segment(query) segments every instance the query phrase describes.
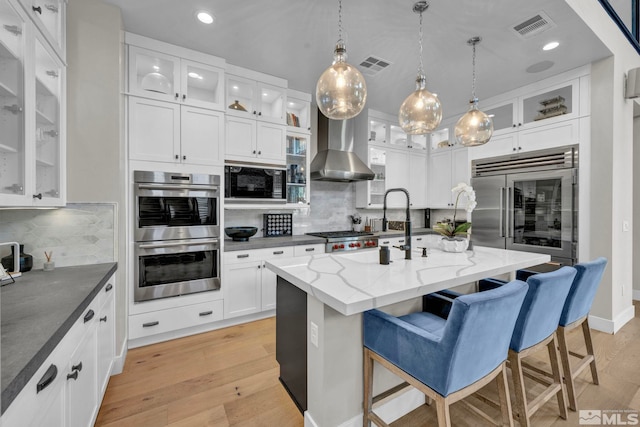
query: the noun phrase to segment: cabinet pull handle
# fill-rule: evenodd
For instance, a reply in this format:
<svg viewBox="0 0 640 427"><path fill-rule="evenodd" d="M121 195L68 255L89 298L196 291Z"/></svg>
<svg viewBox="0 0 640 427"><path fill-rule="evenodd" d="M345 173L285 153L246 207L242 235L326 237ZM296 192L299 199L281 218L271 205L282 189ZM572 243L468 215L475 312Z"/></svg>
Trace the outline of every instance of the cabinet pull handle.
<svg viewBox="0 0 640 427"><path fill-rule="evenodd" d="M36 12L41 15L42 13L42 8L40 6L34 7L36 6L32 6L32 10L35 12Z"/></svg>
<svg viewBox="0 0 640 427"><path fill-rule="evenodd" d="M260 112L259 111L258 116L261 116L263 114Z"/></svg>
<svg viewBox="0 0 640 427"><path fill-rule="evenodd" d="M78 376L78 371L74 371L70 374L67 374L67 380L71 379L76 380L77 380Z"/></svg>
<svg viewBox="0 0 640 427"><path fill-rule="evenodd" d="M84 317L84 323L86 323L88 322L94 317L95 313L93 310L89 310Z"/></svg>
<svg viewBox="0 0 640 427"><path fill-rule="evenodd" d="M186 160L186 155L183 155L183 160Z"/></svg>
<svg viewBox="0 0 640 427"><path fill-rule="evenodd" d="M98 320L101 322L105 322L107 321L107 317L106 315Z"/></svg>
<svg viewBox="0 0 640 427"><path fill-rule="evenodd" d="M58 371L56 365L52 364L47 370L42 377L38 382L36 386L37 392L38 393L43 390L52 383L57 376Z"/></svg>
<svg viewBox="0 0 640 427"><path fill-rule="evenodd" d="M306 248L305 251L310 252L315 250L315 248Z"/></svg>
<svg viewBox="0 0 640 427"><path fill-rule="evenodd" d="M182 94L184 95L182 97L183 101L186 100L186 94Z"/></svg>
<svg viewBox="0 0 640 427"><path fill-rule="evenodd" d="M33 197L35 200L36 198L40 200L42 199L42 193L37 193L39 194L34 194Z"/></svg>
<svg viewBox="0 0 640 427"><path fill-rule="evenodd" d="M403 243L406 241L403 239L398 241L399 243Z"/></svg>
<svg viewBox="0 0 640 427"><path fill-rule="evenodd" d="M176 161L177 160L179 159L179 155L176 154L175 157Z"/></svg>
<svg viewBox="0 0 640 427"><path fill-rule="evenodd" d="M236 258L248 258L249 256L249 254L241 254L236 256L238 257Z"/></svg>
<svg viewBox="0 0 640 427"><path fill-rule="evenodd" d="M79 364L73 365L72 365L71 369L74 371L78 371L78 372L82 371L83 366L82 362L77 363Z"/></svg>
<svg viewBox="0 0 640 427"><path fill-rule="evenodd" d="M152 327L158 325L159 323L159 321L154 321L150 322L144 323L143 324L142 326L145 328L148 327Z"/></svg>
<svg viewBox="0 0 640 427"><path fill-rule="evenodd" d="M252 150L254 151L251 153L256 154L256 150Z"/></svg>
<svg viewBox="0 0 640 427"><path fill-rule="evenodd" d="M389 244L389 241L384 241L381 243L385 244Z"/></svg>
<svg viewBox="0 0 640 427"><path fill-rule="evenodd" d="M421 238L416 238L417 241L421 241L423 239Z"/></svg>
<svg viewBox="0 0 640 427"><path fill-rule="evenodd" d="M175 93L175 98L176 100L179 99L179 93Z"/></svg>
<svg viewBox="0 0 640 427"><path fill-rule="evenodd" d="M212 315L213 313L213 312L211 309L210 311L200 312L199 315L200 317L209 316L207 315Z"/></svg>
<svg viewBox="0 0 640 427"><path fill-rule="evenodd" d="M110 282L106 287L105 290L105 292L108 292L112 290L113 286Z"/></svg>
<svg viewBox="0 0 640 427"><path fill-rule="evenodd" d="M261 151L258 151L258 155L261 155Z"/></svg>
<svg viewBox="0 0 640 427"><path fill-rule="evenodd" d="M280 255L284 253L284 251L274 251L273 254L276 255Z"/></svg>
<svg viewBox="0 0 640 427"><path fill-rule="evenodd" d="M254 110L253 113L255 116L257 112Z"/></svg>

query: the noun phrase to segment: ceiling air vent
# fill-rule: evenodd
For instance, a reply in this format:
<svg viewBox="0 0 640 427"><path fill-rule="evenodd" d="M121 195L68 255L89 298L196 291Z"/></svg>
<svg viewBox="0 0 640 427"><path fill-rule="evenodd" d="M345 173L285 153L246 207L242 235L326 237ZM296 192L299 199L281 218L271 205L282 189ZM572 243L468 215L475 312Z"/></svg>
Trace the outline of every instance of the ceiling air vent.
<svg viewBox="0 0 640 427"><path fill-rule="evenodd" d="M513 26L513 30L517 33L519 37L524 39L528 39L540 33L552 28L556 27L556 24L543 12L541 12L523 22Z"/></svg>
<svg viewBox="0 0 640 427"><path fill-rule="evenodd" d="M381 71L388 67L388 66L392 64L388 61L374 56L370 56L359 64L361 68L362 73L369 76L375 76Z"/></svg>

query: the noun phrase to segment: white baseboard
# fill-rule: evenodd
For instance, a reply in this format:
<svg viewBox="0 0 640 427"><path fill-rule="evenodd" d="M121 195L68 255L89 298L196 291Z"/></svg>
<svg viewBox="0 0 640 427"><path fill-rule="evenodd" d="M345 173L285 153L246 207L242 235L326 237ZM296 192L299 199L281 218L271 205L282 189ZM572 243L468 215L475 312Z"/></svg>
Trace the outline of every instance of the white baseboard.
<svg viewBox="0 0 640 427"><path fill-rule="evenodd" d="M117 375L123 372L123 370L128 350L126 343L126 339L125 337L120 353L115 356L114 361L112 368L111 375Z"/></svg>
<svg viewBox="0 0 640 427"><path fill-rule="evenodd" d="M385 400L381 404L374 406L375 413L382 418L385 422L389 424L419 407L425 404L425 396L415 388L410 387L403 392L396 395L392 398ZM338 427L361 427L363 424L363 414L361 413L356 416L340 424ZM311 416L307 410L304 414L304 427L320 427Z"/></svg>
<svg viewBox="0 0 640 427"><path fill-rule="evenodd" d="M634 289L632 295L632 299L636 301L640 301L640 290L638 290Z"/></svg>
<svg viewBox="0 0 640 427"><path fill-rule="evenodd" d="M597 316L589 315L589 324L591 328L607 333L611 334L615 334L619 330L628 322L634 318L635 314L635 307L631 305L612 320L602 318Z"/></svg>

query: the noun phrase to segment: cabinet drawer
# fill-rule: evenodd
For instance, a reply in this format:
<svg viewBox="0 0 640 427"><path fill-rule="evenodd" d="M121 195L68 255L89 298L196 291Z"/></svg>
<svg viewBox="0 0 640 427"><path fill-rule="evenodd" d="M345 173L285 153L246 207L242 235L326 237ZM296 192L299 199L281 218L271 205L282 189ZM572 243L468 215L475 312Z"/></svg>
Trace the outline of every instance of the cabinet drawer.
<svg viewBox="0 0 640 427"><path fill-rule="evenodd" d="M134 339L199 325L221 320L223 317L223 301L218 300L176 308L130 316L129 319L129 338Z"/></svg>
<svg viewBox="0 0 640 427"><path fill-rule="evenodd" d="M258 249L228 252L224 253L224 261L225 265L243 263L255 261L292 257L294 256L294 249L290 246L285 247L281 247Z"/></svg>
<svg viewBox="0 0 640 427"><path fill-rule="evenodd" d="M312 245L303 245L294 247L294 256L298 257L299 256L312 255L325 253L325 244L314 244Z"/></svg>

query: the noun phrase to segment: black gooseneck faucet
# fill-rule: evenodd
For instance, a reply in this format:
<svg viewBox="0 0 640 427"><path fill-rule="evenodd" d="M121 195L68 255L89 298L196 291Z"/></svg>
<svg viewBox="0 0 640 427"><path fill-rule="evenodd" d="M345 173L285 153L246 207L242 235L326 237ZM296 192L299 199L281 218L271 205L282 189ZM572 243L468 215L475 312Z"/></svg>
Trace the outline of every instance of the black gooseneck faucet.
<svg viewBox="0 0 640 427"><path fill-rule="evenodd" d="M411 260L411 229L410 206L410 198L408 190L404 188L393 188L389 189L385 192L383 204L383 212L382 231L387 231L387 221L386 217L387 203L387 195L391 192L403 192L406 196L407 201L406 208L405 235L405 244L398 246L393 246L397 248L405 251L405 260Z"/></svg>

